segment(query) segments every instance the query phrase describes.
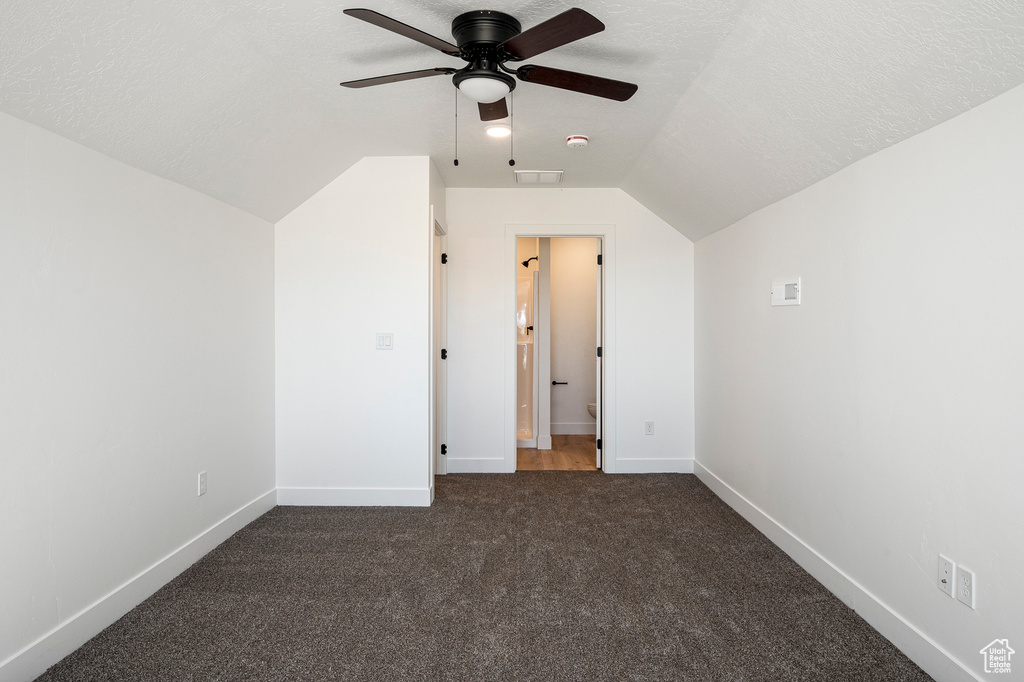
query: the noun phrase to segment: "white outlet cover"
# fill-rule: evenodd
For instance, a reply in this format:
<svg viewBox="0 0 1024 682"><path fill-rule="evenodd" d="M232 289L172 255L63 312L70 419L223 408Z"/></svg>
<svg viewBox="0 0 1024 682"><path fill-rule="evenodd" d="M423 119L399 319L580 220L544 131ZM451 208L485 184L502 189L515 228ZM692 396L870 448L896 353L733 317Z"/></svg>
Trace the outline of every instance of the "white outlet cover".
<svg viewBox="0 0 1024 682"><path fill-rule="evenodd" d="M957 589L956 594L958 600L962 603L973 609L975 608L977 584L975 574L971 571L961 566L956 573L956 585Z"/></svg>
<svg viewBox="0 0 1024 682"><path fill-rule="evenodd" d="M946 557L940 554L938 562L938 571L937 582L939 589L947 594L951 598L955 596L954 592L956 567L954 562Z"/></svg>

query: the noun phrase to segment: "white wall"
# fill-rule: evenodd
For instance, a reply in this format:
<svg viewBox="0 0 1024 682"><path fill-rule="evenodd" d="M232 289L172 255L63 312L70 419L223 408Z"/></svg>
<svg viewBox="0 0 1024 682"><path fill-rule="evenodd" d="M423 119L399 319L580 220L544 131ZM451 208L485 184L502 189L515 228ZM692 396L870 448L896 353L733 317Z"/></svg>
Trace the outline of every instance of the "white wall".
<svg viewBox="0 0 1024 682"><path fill-rule="evenodd" d="M274 505L273 364L273 232L270 224L183 187L132 168L24 122L0 114L0 388L0 680L29 680L98 632L251 519ZM197 498L197 473L208 471L208 494Z"/></svg>
<svg viewBox="0 0 1024 682"><path fill-rule="evenodd" d="M446 195L446 187L442 177L433 162L428 159L429 185L429 199L430 203L434 208L434 216L436 221L441 225L443 230L447 230Z"/></svg>
<svg viewBox="0 0 1024 682"><path fill-rule="evenodd" d="M940 680L983 678L979 650L995 638L1008 638L1019 652L1024 644L1024 588L1020 579L1024 558L1021 523L1024 518L1024 210L1024 86L850 167L697 243L697 472L779 542ZM937 556L940 552L977 572L977 610L971 610L936 589ZM802 275L802 306L770 308L769 287L773 276Z"/></svg>
<svg viewBox="0 0 1024 682"><path fill-rule="evenodd" d="M430 390L429 363L430 259L433 230L429 220L430 192L430 160L426 157L369 157L362 160L277 224L276 278L277 350L277 472L280 504L429 504ZM393 333L394 350L375 350L376 332Z"/></svg>
<svg viewBox="0 0 1024 682"><path fill-rule="evenodd" d="M614 417L619 471L687 470L693 455L693 376L692 243L620 190L610 189L447 189L449 229L449 406L449 471L499 470L507 440L516 436L505 431L505 341L513 331L505 289L506 271L514 266L515 252L506 252L505 224L615 224L616 285L608 294L615 297L617 326L614 330L618 395ZM657 435L643 435L643 420L656 419Z"/></svg>
<svg viewBox="0 0 1024 682"><path fill-rule="evenodd" d="M551 250L551 279L550 294L551 316L551 375L554 380L567 381L567 385L549 386L551 393L551 434L595 434L596 421L587 411L587 403L594 401L597 395L595 361L595 350L597 343L597 287L596 239L587 238L555 238L550 240Z"/></svg>

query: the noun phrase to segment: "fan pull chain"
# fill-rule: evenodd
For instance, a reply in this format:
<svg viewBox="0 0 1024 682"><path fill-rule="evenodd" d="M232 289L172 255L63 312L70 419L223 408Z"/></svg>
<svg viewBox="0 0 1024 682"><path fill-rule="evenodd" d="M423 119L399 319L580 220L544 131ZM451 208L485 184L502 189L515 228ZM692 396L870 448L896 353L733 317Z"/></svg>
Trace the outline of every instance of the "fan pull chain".
<svg viewBox="0 0 1024 682"><path fill-rule="evenodd" d="M514 97L513 92L509 92L509 99L510 123L510 133L509 137L510 141L510 155L509 166L515 166L514 153Z"/></svg>
<svg viewBox="0 0 1024 682"><path fill-rule="evenodd" d="M459 90L455 89L455 152L454 165L457 166L459 165L458 154L458 91Z"/></svg>

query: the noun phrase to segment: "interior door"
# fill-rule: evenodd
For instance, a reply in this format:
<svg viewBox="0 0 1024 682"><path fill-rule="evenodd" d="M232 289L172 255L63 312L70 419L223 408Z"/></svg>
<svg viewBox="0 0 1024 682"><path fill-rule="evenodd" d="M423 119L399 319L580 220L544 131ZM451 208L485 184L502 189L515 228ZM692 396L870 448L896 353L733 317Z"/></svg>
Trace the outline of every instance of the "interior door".
<svg viewBox="0 0 1024 682"><path fill-rule="evenodd" d="M596 359L596 468L601 469L603 460L602 456L603 394L603 374L602 370L603 356L603 324L602 320L603 304L603 295L602 238L595 239L596 245L597 272L596 281L597 292L596 299L596 344L597 348Z"/></svg>

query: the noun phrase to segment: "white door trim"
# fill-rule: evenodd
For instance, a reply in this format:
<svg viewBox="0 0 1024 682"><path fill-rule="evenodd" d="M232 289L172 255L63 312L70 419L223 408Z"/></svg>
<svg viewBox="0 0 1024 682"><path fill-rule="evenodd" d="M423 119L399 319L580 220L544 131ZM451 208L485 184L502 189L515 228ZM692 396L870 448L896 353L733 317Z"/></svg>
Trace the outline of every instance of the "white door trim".
<svg viewBox="0 0 1024 682"><path fill-rule="evenodd" d="M506 271L504 308L506 323L504 351L505 373L505 421L503 471L511 473L516 471L516 340L515 311L517 295L516 288L516 239L520 237L596 237L602 239L603 263L603 358L602 438L603 470L608 473L616 473L615 434L615 240L615 226L610 224L505 224L506 243L504 265Z"/></svg>
<svg viewBox="0 0 1024 682"><path fill-rule="evenodd" d="M595 354L596 394L596 422L595 426L596 440L595 448L596 464L597 469L603 469L603 444L602 440L603 402L602 390L603 386L603 357ZM597 346L603 348L603 268L603 259L602 240L598 238L595 242L596 247L594 256L598 263L596 270L596 315L595 337Z"/></svg>
<svg viewBox="0 0 1024 682"><path fill-rule="evenodd" d="M537 368L537 379L538 401L537 418L534 423L534 430L537 441L536 447L540 450L552 450L551 425L551 321L550 317L551 295L551 247L549 238L540 238L538 244L537 298L538 303L535 309L534 352L534 362Z"/></svg>
<svg viewBox="0 0 1024 682"><path fill-rule="evenodd" d="M441 264L441 254L446 251L447 234L444 228L435 218L434 206L430 205L431 256L430 269L430 289L429 378L430 453L428 459L428 477L431 503L433 499L435 475L447 473L446 457L441 454L441 444L447 441L447 381L446 364L440 358L440 350L446 346L447 326L447 267Z"/></svg>

